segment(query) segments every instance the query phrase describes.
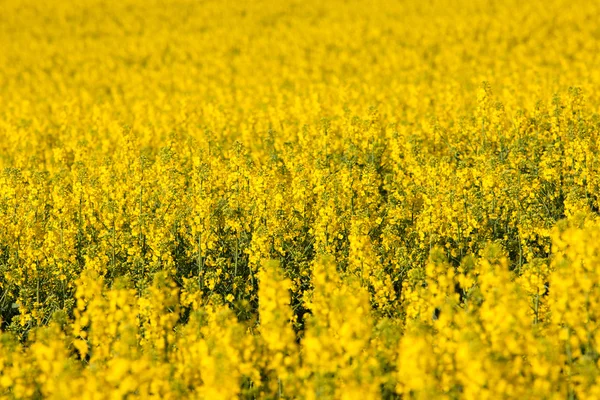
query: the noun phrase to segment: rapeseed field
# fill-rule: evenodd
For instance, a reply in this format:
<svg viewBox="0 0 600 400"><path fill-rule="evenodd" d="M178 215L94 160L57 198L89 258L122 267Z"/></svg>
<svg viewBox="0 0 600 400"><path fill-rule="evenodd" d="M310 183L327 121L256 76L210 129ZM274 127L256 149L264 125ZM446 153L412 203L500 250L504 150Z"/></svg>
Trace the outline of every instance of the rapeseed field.
<svg viewBox="0 0 600 400"><path fill-rule="evenodd" d="M600 399L600 2L579 0L302 0L1 0L0 5L0 398L13 399L523 399Z"/></svg>

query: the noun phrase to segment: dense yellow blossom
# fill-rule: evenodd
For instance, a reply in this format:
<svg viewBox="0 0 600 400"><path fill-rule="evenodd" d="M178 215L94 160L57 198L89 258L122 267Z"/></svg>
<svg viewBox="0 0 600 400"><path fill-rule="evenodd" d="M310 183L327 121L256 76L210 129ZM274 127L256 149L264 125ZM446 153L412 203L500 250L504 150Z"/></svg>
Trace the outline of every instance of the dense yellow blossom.
<svg viewBox="0 0 600 400"><path fill-rule="evenodd" d="M357 399L593 399L600 398L600 59L600 2L579 0L371 0L242 0L229 2L210 0L3 0L0 7L0 399L242 398Z"/></svg>

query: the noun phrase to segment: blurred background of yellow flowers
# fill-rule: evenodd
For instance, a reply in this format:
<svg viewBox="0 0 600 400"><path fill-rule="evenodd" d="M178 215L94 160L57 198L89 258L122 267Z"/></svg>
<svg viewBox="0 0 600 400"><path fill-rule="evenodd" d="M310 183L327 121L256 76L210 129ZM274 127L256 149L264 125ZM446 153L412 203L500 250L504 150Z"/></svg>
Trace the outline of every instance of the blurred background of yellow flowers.
<svg viewBox="0 0 600 400"><path fill-rule="evenodd" d="M3 0L0 25L0 398L111 399L133 398L472 399L600 399L600 203L600 68L600 2L577 0L280 1L148 0Z"/></svg>

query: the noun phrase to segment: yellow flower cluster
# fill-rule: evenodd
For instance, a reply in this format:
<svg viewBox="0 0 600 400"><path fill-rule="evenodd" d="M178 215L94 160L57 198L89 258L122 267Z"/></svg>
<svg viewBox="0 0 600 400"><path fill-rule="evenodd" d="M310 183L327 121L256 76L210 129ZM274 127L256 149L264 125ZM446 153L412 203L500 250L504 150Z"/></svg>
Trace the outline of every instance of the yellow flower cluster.
<svg viewBox="0 0 600 400"><path fill-rule="evenodd" d="M111 399L135 398L466 399L600 399L600 68L599 2L579 0L410 0L252 1L144 0L3 0L0 15L0 398Z"/></svg>

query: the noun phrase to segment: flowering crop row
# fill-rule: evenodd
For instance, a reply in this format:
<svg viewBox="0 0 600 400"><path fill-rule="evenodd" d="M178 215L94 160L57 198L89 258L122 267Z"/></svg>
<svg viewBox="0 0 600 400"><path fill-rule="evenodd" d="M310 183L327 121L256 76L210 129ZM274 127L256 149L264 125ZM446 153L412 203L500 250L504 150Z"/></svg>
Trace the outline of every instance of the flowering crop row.
<svg viewBox="0 0 600 400"><path fill-rule="evenodd" d="M0 23L0 398L203 398L404 399L600 398L600 68L600 3L592 1L538 0L327 1L103 0L62 1L3 0Z"/></svg>

